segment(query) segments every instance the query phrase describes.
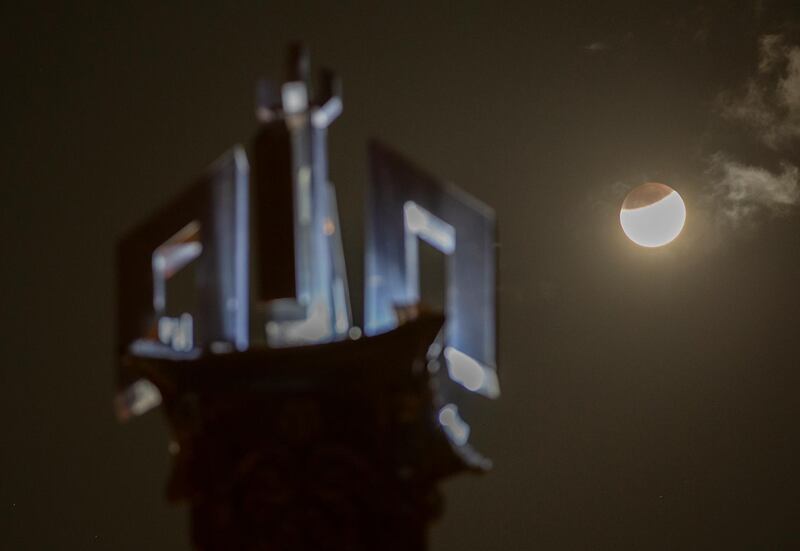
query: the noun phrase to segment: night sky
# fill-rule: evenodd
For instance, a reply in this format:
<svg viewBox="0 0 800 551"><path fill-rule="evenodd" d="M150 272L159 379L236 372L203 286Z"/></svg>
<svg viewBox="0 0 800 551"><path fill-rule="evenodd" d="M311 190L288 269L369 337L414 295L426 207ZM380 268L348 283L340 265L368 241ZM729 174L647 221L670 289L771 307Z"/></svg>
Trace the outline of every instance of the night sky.
<svg viewBox="0 0 800 551"><path fill-rule="evenodd" d="M798 314L800 310L800 188L800 3L763 1L735 2L374 3L301 2L166 6L162 3L80 2L74 7L7 5L0 9L0 48L2 59L0 224L2 303L0 310L0 549L188 549L187 514L163 499L169 466L166 424L158 411L121 426L112 416L115 305L113 247L118 237L178 191L232 144L249 141L255 130L252 89L259 75L283 76L285 45L299 37L309 45L315 65L333 67L344 78L344 114L330 129L330 175L337 186L354 310L361 313L363 201L367 178L366 139L376 136L437 176L454 182L496 209L500 234L499 361L503 394L474 424L475 444L495 461L495 471L484 477L463 476L445 483L446 513L432 532L432 550L619 549L787 549L800 547ZM683 235L664 249L646 250L629 242L619 228L618 208L630 187L649 181L665 182L684 196L689 214Z"/></svg>

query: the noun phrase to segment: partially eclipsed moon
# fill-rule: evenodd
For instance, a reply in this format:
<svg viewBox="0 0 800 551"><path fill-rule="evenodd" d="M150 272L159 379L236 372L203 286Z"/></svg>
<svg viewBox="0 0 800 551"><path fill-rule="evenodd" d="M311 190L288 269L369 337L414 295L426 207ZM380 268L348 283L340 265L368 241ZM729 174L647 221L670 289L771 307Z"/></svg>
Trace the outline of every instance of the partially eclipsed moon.
<svg viewBox="0 0 800 551"><path fill-rule="evenodd" d="M674 240L682 231L686 218L686 208L681 196L674 190L668 186L658 183L645 183L633 189L625 198L620 213L620 221L624 232L628 238L638 245L651 248L663 246Z"/></svg>

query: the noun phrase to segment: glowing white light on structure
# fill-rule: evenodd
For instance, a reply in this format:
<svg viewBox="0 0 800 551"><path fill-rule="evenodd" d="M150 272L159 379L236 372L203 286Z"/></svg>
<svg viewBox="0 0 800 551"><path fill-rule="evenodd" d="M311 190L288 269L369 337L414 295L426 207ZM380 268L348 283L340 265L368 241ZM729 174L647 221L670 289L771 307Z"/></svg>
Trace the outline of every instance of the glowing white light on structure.
<svg viewBox="0 0 800 551"><path fill-rule="evenodd" d="M191 315L187 313L183 313L180 317L174 318L165 316L158 319L158 336L160 341L165 344L180 352L191 351L194 345L193 338L194 334L193 325L193 319Z"/></svg>
<svg viewBox="0 0 800 551"><path fill-rule="evenodd" d="M462 445L466 444L469 438L470 430L469 426L459 415L457 406L453 404L448 404L441 408L438 415L438 419L440 424L447 435L456 445Z"/></svg>
<svg viewBox="0 0 800 551"><path fill-rule="evenodd" d="M139 379L132 384L123 392L115 397L115 408L117 416L122 420L128 419L133 415L140 415L160 405L162 400L162 396L156 385L145 379Z"/></svg>
<svg viewBox="0 0 800 551"><path fill-rule="evenodd" d="M416 236L424 240L445 254L452 254L455 249L455 229L451 226L415 203L411 201L407 201L404 205L404 213L406 229L411 235Z"/></svg>
<svg viewBox="0 0 800 551"><path fill-rule="evenodd" d="M288 82L283 85L281 90L282 102L285 112L290 115L302 112L306 110L308 106L308 90L303 82Z"/></svg>
<svg viewBox="0 0 800 551"><path fill-rule="evenodd" d="M311 308L308 316L298 321L270 321L265 324L265 331L269 345L274 347L311 344L321 341L331 334L331 322L327 305L325 301L319 300Z"/></svg>
<svg viewBox="0 0 800 551"><path fill-rule="evenodd" d="M444 351L449 377L472 392L478 392L492 398L499 396L499 383L495 370L482 364L470 356L453 347L447 346Z"/></svg>
<svg viewBox="0 0 800 551"><path fill-rule="evenodd" d="M670 187L660 183L646 183L636 188L630 192L623 203L620 213L620 222L625 235L639 246L651 248L660 247L672 242L681 232L686 220L686 210L685 205L680 195Z"/></svg>

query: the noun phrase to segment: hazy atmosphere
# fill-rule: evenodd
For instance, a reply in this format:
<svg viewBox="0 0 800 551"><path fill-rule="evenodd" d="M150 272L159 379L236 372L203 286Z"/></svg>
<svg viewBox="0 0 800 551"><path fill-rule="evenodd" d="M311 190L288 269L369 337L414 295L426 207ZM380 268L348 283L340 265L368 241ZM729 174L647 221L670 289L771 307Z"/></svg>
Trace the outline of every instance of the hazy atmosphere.
<svg viewBox="0 0 800 551"><path fill-rule="evenodd" d="M800 3L763 0L743 2L377 3L333 2L189 4L86 2L74 7L17 4L0 9L3 74L0 216L3 297L0 378L0 549L189 549L186 509L166 502L168 432L160 410L122 425L114 418L114 246L120 235L177 192L227 149L253 138L253 87L260 76L282 77L286 44L302 38L311 50L313 65L334 68L343 78L344 112L329 130L330 176L336 184L354 312L360 324L367 139L379 138L434 175L454 182L496 210L499 236L499 369L502 394L473 425L475 445L495 462L486 476L462 475L445 483L445 512L432 531L432 551L556 549L791 549L800 545L798 322L800 307ZM660 249L641 248L628 240L620 227L619 210L628 191L645 182L663 182L683 196L687 223L675 241Z"/></svg>

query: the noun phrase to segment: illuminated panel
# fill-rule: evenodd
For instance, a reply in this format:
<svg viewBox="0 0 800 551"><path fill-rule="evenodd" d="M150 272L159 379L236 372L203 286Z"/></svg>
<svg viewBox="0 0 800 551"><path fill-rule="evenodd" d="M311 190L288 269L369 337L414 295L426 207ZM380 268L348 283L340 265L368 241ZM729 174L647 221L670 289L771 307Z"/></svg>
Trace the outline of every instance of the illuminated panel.
<svg viewBox="0 0 800 551"><path fill-rule="evenodd" d="M214 352L247 349L248 342L248 166L244 150L237 146L213 164L200 179L168 205L132 231L121 241L117 253L119 290L118 341L120 355L193 358L206 348ZM196 267L190 290L195 296L196 310L167 315L165 309L170 300L167 283L191 263ZM119 384L126 385L132 382L122 370Z"/></svg>
<svg viewBox="0 0 800 551"><path fill-rule="evenodd" d="M307 53L302 49L292 50L289 61L289 80L280 87L280 94L264 94L263 123L254 144L254 193L258 208L259 286L257 299L265 312L264 327L268 346L277 347L319 343L344 338L350 330L351 317L345 268L334 188L328 179L327 152L327 128L342 110L339 81L331 72L323 72L321 97L314 100L309 94Z"/></svg>
<svg viewBox="0 0 800 551"><path fill-rule="evenodd" d="M451 379L470 391L493 397L499 394L495 358L495 218L491 209L452 185L437 180L422 172L382 145L372 142L369 149L371 178L368 196L365 270L365 328L368 336L391 330L399 324L397 310L419 303L420 286L418 240L423 240L446 256L445 339L444 359Z"/></svg>

